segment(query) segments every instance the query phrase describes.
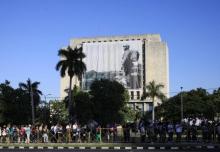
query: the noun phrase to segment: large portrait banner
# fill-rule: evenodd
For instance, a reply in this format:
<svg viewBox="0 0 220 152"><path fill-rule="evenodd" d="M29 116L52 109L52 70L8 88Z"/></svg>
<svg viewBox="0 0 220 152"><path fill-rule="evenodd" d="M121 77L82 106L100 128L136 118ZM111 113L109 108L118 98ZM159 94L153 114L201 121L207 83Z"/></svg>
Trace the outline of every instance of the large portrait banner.
<svg viewBox="0 0 220 152"><path fill-rule="evenodd" d="M83 43L83 51L87 57L83 60L85 61L87 67L87 71L83 77L82 86L84 90L89 90L90 86L94 80L99 79L104 79L115 80L122 84L125 88L138 90L142 88L143 75L142 44L142 40L133 40L129 41L106 42Z"/></svg>

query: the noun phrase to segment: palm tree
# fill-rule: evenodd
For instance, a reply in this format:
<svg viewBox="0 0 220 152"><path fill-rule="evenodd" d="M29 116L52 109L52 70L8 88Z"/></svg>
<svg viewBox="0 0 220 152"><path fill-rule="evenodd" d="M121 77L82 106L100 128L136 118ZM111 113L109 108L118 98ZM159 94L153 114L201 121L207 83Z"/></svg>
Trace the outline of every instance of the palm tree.
<svg viewBox="0 0 220 152"><path fill-rule="evenodd" d="M82 51L82 47L78 48L76 46L73 50L69 45L66 49L60 49L57 55L61 57L61 60L57 63L56 68L57 72L58 71L60 70L60 74L62 78L63 77L66 75L66 71L67 72L70 79L69 84L68 94L69 98L68 108L69 112L69 118L71 122L73 113L72 108L72 80L73 76L75 76L80 80L82 76L86 70L86 66L82 59L85 58L85 54Z"/></svg>
<svg viewBox="0 0 220 152"><path fill-rule="evenodd" d="M28 94L29 97L31 102L32 112L32 122L34 125L35 119L35 112L34 112L36 107L40 102L40 95L42 95L42 93L38 88L38 87L40 83L41 82L33 82L33 84L29 78L28 79L26 83L19 83L19 87Z"/></svg>
<svg viewBox="0 0 220 152"><path fill-rule="evenodd" d="M155 119L155 115L154 106L155 98L157 98L162 100L166 97L165 96L161 91L162 88L164 88L164 85L160 84L156 84L154 80L150 82L149 83L149 84L145 86L144 93L143 91L142 99L146 99L148 97L152 99L152 119L153 123Z"/></svg>

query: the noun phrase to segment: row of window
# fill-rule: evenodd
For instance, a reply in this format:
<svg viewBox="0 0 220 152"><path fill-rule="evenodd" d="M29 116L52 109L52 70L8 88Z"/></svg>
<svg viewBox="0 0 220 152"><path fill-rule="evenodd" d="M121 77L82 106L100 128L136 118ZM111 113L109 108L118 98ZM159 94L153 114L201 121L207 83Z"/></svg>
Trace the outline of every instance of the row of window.
<svg viewBox="0 0 220 152"><path fill-rule="evenodd" d="M130 96L131 100L138 99L142 98L140 96L140 91L136 91L136 95L134 95L135 91L130 91ZM135 97L136 97L136 98L135 99Z"/></svg>

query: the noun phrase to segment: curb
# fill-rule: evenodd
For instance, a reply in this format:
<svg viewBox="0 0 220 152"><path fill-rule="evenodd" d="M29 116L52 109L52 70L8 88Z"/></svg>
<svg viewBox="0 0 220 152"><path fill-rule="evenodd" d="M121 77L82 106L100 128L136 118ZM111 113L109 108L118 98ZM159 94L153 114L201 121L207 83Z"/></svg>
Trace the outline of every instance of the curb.
<svg viewBox="0 0 220 152"><path fill-rule="evenodd" d="M42 149L47 149L49 150L56 149L60 150L65 149L75 149L82 150L86 149L93 150L95 149L100 150L107 150L111 149L116 150L192 150L190 149L197 150L207 150L216 149L220 149L220 146L206 145L207 146L200 145L196 145L192 146L193 145L189 146L124 146L120 147L116 146L112 147L114 146L92 147L80 146L75 147L75 146L70 147L60 146L0 146L0 150L5 149Z"/></svg>

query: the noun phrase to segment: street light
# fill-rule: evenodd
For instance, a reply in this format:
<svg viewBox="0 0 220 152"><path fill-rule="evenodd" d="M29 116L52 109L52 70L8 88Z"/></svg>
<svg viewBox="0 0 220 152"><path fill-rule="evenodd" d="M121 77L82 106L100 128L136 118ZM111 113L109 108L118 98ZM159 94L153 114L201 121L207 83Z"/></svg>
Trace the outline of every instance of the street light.
<svg viewBox="0 0 220 152"><path fill-rule="evenodd" d="M182 91L183 87L180 87L181 91L181 121L183 121L183 95L182 97L183 92Z"/></svg>
<svg viewBox="0 0 220 152"><path fill-rule="evenodd" d="M42 110L43 117L46 123L46 108L45 110L47 103L47 97L53 95L51 94L43 94L45 100L43 103L42 101L43 111ZM49 116L50 114L50 101L48 107L49 105Z"/></svg>

